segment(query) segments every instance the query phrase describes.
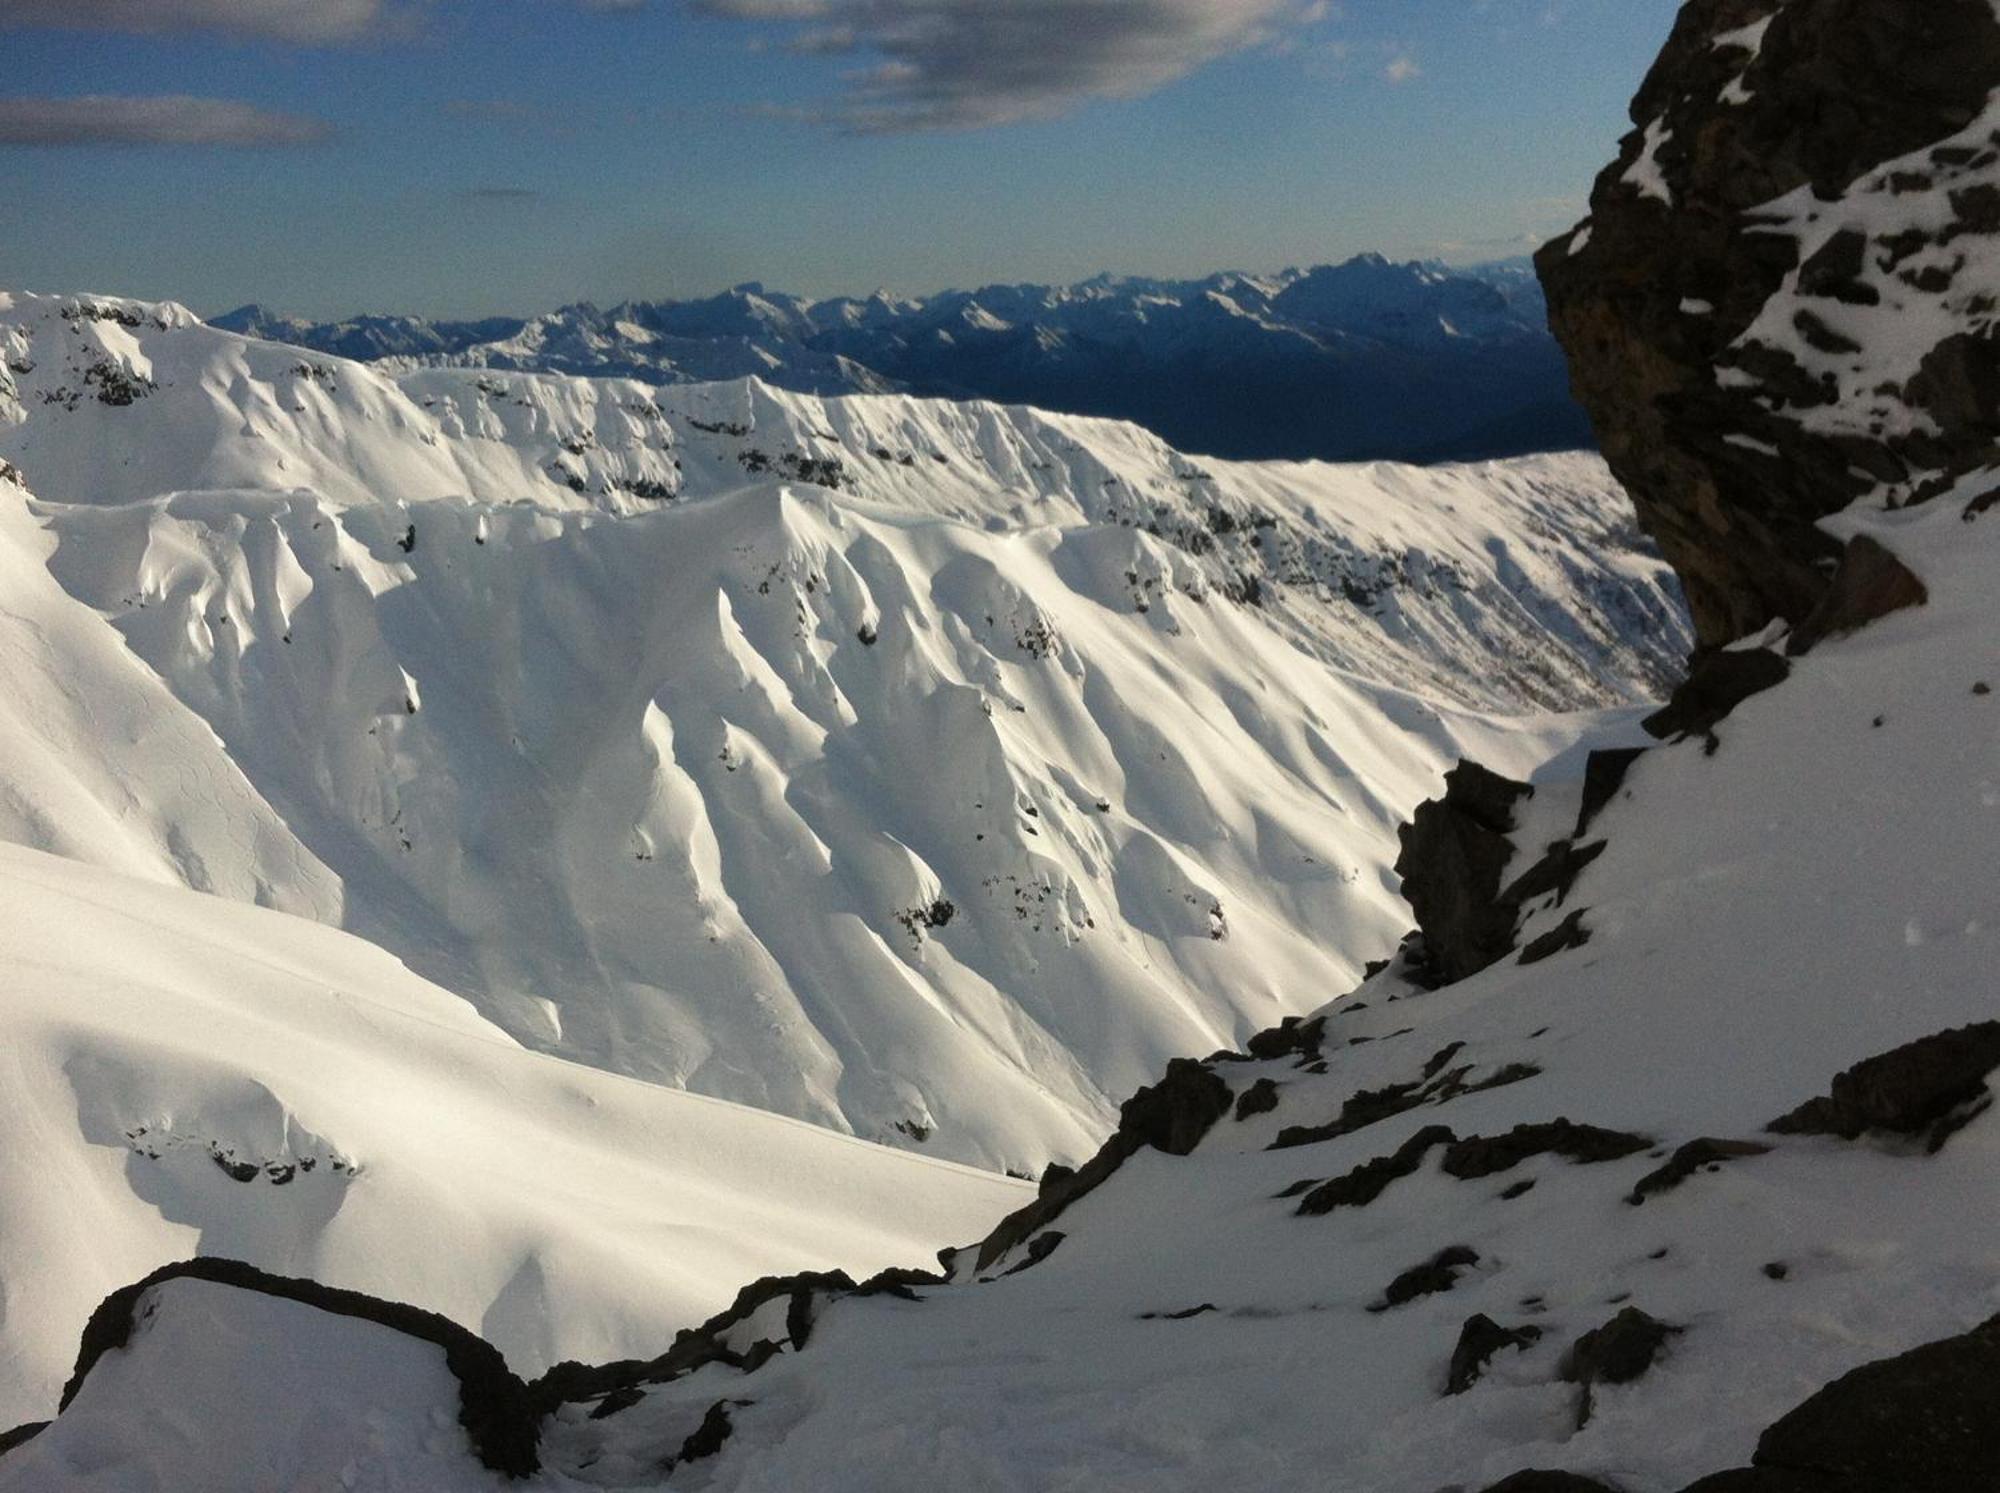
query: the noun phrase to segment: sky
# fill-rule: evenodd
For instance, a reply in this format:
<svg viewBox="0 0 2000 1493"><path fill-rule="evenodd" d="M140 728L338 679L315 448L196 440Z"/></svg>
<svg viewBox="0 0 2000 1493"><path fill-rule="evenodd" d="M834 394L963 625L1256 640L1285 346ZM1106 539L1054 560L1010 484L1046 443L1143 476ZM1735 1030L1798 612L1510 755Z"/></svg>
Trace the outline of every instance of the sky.
<svg viewBox="0 0 2000 1493"><path fill-rule="evenodd" d="M1333 262L1361 252L1465 262L1519 255L1581 217L1590 181L1627 127L1626 104L1672 23L1677 0L0 0L0 287L173 298L209 315L251 300L315 318L384 310L453 317L535 312L568 302L699 296L752 280L810 296L1081 279L1101 271L1177 276Z"/></svg>

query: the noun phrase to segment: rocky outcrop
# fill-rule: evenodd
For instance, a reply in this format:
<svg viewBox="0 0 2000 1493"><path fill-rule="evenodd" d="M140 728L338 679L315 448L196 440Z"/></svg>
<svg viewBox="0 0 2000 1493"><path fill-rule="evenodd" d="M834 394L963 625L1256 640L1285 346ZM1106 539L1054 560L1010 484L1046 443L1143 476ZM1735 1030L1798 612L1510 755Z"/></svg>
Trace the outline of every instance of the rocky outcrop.
<svg viewBox="0 0 2000 1493"><path fill-rule="evenodd" d="M1471 1388L1483 1374L1486 1365L1493 1355L1507 1348L1525 1350L1540 1339L1543 1330L1531 1324L1509 1330L1484 1314L1475 1314L1464 1323L1449 1364L1445 1392L1447 1396L1460 1394Z"/></svg>
<svg viewBox="0 0 2000 1493"><path fill-rule="evenodd" d="M1399 832L1401 850L1394 868L1424 936L1424 960L1436 983L1451 983L1489 966L1511 950L1518 909L1501 905L1501 879L1515 850L1508 837L1515 826L1515 804L1533 795L1531 786L1505 778L1474 762L1462 761L1445 776L1446 794L1419 806Z"/></svg>
<svg viewBox="0 0 2000 1493"><path fill-rule="evenodd" d="M460 1422L481 1464L510 1478L526 1477L539 1470L539 1415L527 1385L510 1371L500 1351L459 1324L420 1308L305 1280L276 1276L234 1260L200 1257L164 1266L138 1281L110 1293L94 1312L83 1330L76 1367L61 1396L60 1409L67 1409L102 1356L126 1348L135 1325L134 1311L149 1291L182 1278L205 1281L297 1302L325 1312L372 1322L442 1348L448 1369L459 1382Z"/></svg>
<svg viewBox="0 0 2000 1493"><path fill-rule="evenodd" d="M1409 942L1408 970L1412 978L1433 988L1455 983L1492 965L1514 950L1531 905L1547 898L1560 907L1584 869L1605 849L1605 842L1578 843L1580 834L1547 844L1541 856L1507 881L1502 879L1517 858L1515 805L1533 796L1533 786L1503 777L1473 761L1462 759L1446 776L1446 794L1421 804L1399 831L1400 852L1394 868L1418 922L1418 936ZM1589 941L1577 908L1523 949L1521 963L1533 963ZM1588 808L1581 824L1617 789L1633 753L1592 754L1608 760L1597 769L1599 801Z"/></svg>
<svg viewBox="0 0 2000 1493"><path fill-rule="evenodd" d="M1044 1175L1037 1199L1004 1219L977 1248L974 1267L982 1272L1037 1233L1073 1203L1112 1176L1128 1157L1149 1146L1173 1156L1187 1155L1214 1124L1230 1113L1234 1097L1231 1087L1205 1063L1191 1059L1173 1059L1160 1082L1139 1090L1121 1106L1119 1126L1094 1156L1079 1169L1052 1167ZM957 1252L946 1251L944 1258L950 1263Z"/></svg>
<svg viewBox="0 0 2000 1493"><path fill-rule="evenodd" d="M1634 1206L1643 1204L1648 1197L1674 1190L1699 1170L1715 1171L1725 1162L1769 1153L1771 1147L1755 1142L1704 1137L1684 1144L1675 1150L1667 1163L1639 1180L1626 1200Z"/></svg>
<svg viewBox="0 0 2000 1493"><path fill-rule="evenodd" d="M1852 1141L1869 1132L1928 1137L1929 1149L1935 1152L1963 1122L1992 1103L1986 1080L2000 1065L2000 1022L1988 1021L1932 1034L1861 1062L1833 1077L1828 1094L1810 1100L1770 1123L1769 1130L1782 1134L1832 1134Z"/></svg>
<svg viewBox="0 0 2000 1493"><path fill-rule="evenodd" d="M1927 499L1993 461L2000 432L2000 339L1991 320L2000 259L1981 247L2000 227L2000 125L1987 96L2000 75L2000 20L1987 0L1690 0L1631 108L1635 129L1593 189L1590 219L1537 256L1555 330L1609 462L1685 585L1702 646L1731 642L1780 617L1799 624L1824 602L1840 547L1816 523L1866 495L1894 504ZM1897 338L1878 335L1882 310L1897 312Z"/></svg>
<svg viewBox="0 0 2000 1493"><path fill-rule="evenodd" d="M2000 1487L2000 1437L1994 1434L1996 1406L2000 1406L2000 1316L1967 1332L1862 1366L1833 1381L1770 1426L1759 1439L1751 1467L1712 1475L1688 1487L1683 1493L1959 1493Z"/></svg>
<svg viewBox="0 0 2000 1493"><path fill-rule="evenodd" d="M1564 1356L1559 1370L1564 1381L1578 1385L1577 1424L1579 1430L1591 1417L1596 1385L1629 1383L1647 1374L1669 1341L1684 1329L1661 1321L1635 1307L1627 1306L1605 1324L1580 1336Z"/></svg>

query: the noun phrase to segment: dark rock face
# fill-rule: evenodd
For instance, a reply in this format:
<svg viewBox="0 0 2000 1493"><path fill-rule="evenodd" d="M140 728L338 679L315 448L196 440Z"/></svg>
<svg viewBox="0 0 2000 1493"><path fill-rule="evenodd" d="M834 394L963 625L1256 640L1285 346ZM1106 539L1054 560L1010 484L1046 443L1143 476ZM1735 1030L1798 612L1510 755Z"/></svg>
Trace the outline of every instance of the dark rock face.
<svg viewBox="0 0 2000 1493"><path fill-rule="evenodd" d="M1981 117L2000 71L2000 21L1986 0L1691 0L1631 108L1636 129L1594 187L1588 224L1544 248L1537 259L1555 330L1609 462L1685 585L1702 646L1720 646L1781 617L1800 623L1824 599L1837 547L1814 523L1868 493L1892 502L1921 501L1991 461L2000 427L2000 341L1991 330L1989 270L1956 241L1994 232L2000 161ZM1886 306L1924 314L1930 343L1909 353L1872 347L1850 308Z"/></svg>
<svg viewBox="0 0 2000 1493"><path fill-rule="evenodd" d="M1401 1305L1422 1296L1451 1291L1462 1271L1478 1263L1480 1256L1468 1246L1454 1245L1440 1251L1425 1262L1400 1272L1385 1288L1382 1309Z"/></svg>
<svg viewBox="0 0 2000 1493"><path fill-rule="evenodd" d="M1971 1330L1853 1370L1830 1383L1770 1426L1759 1439L1752 1466L1703 1478L1682 1493L1961 1493L2000 1487L2000 1374L2000 1316Z"/></svg>
<svg viewBox="0 0 2000 1493"><path fill-rule="evenodd" d="M2000 1021L1978 1023L1933 1034L1865 1060L1833 1077L1829 1095L1812 1099L1771 1123L1769 1130L1783 1134L1834 1134L1851 1141L1870 1131L1912 1136L1928 1134L1933 1152L1957 1129L1966 1109L1990 1104L1985 1079L2000 1066Z"/></svg>
<svg viewBox="0 0 2000 1493"><path fill-rule="evenodd" d="M1680 1146L1663 1166L1641 1178L1627 1199L1633 1205L1643 1204L1648 1197L1675 1189L1701 1168L1717 1166L1726 1161L1768 1153L1771 1148L1760 1143L1726 1139L1700 1138Z"/></svg>
<svg viewBox="0 0 2000 1493"><path fill-rule="evenodd" d="M1192 1151L1209 1129L1229 1112L1233 1096L1228 1085L1204 1065L1188 1059L1172 1060L1160 1083L1139 1090L1121 1106L1118 1135L1131 1138L1135 1148L1149 1145L1170 1155L1183 1156Z"/></svg>
<svg viewBox="0 0 2000 1493"><path fill-rule="evenodd" d="M1511 950L1518 909L1500 904L1501 878L1515 850L1508 836L1515 826L1514 805L1534 791L1528 785L1503 778L1476 763L1462 760L1446 777L1446 795L1420 805L1399 834L1401 850L1394 868L1423 933L1427 965L1439 984L1463 979L1497 961Z"/></svg>
<svg viewBox="0 0 2000 1493"><path fill-rule="evenodd" d="M1584 946L1589 940L1589 930L1582 925L1583 909L1577 909L1570 912L1553 928L1533 939L1522 948L1518 961L1522 966L1537 963L1565 950Z"/></svg>
<svg viewBox="0 0 2000 1493"><path fill-rule="evenodd" d="M730 1412L731 1404L744 1405L750 1402L721 1400L710 1407L699 1426L685 1438L678 1454L668 1463L666 1471L690 1462L706 1459L717 1455L734 1431Z"/></svg>
<svg viewBox="0 0 2000 1493"><path fill-rule="evenodd" d="M1713 729L1744 700L1782 683L1789 676L1790 666L1783 657L1764 648L1708 652L1695 658L1686 680L1676 689L1666 706L1640 723L1649 734L1662 739L1677 739L1697 734L1712 736Z"/></svg>
<svg viewBox="0 0 2000 1493"><path fill-rule="evenodd" d="M1596 1480L1576 1474L1560 1471L1529 1469L1516 1473L1484 1489L1481 1493L1619 1493L1616 1489Z"/></svg>
<svg viewBox="0 0 2000 1493"><path fill-rule="evenodd" d="M1787 641L1787 652L1795 656L1803 654L1825 638L1850 632L1896 611L1928 603L1928 591L1922 581L1880 543L1863 534L1850 539L1826 596Z"/></svg>
<svg viewBox="0 0 2000 1493"><path fill-rule="evenodd" d="M1095 1188L1139 1150L1149 1145L1171 1155L1187 1155L1215 1124L1230 1113L1234 1096L1228 1084L1203 1063L1192 1059L1173 1059L1160 1083L1139 1090L1121 1106L1119 1126L1092 1158L1076 1171L1052 1166L1044 1176L1037 1200L1003 1219L977 1248L975 1268L982 1271L1058 1217L1069 1205Z"/></svg>
<svg viewBox="0 0 2000 1493"><path fill-rule="evenodd" d="M26 1422L5 1432L0 1432L0 1456L32 1439L49 1425L48 1421Z"/></svg>
<svg viewBox="0 0 2000 1493"><path fill-rule="evenodd" d="M1580 1336L1565 1354L1559 1369L1563 1380L1581 1386L1576 1421L1580 1429L1590 1418L1594 1387L1599 1384L1624 1384L1640 1378L1649 1370L1667 1343L1683 1329L1664 1323L1635 1307L1626 1307L1605 1324Z"/></svg>
<svg viewBox="0 0 2000 1493"><path fill-rule="evenodd" d="M1339 1177L1320 1183L1306 1193L1296 1211L1300 1216L1321 1216L1339 1207L1361 1207L1373 1202L1392 1182L1413 1174L1433 1147L1451 1144L1456 1137L1448 1127L1437 1125L1424 1127L1390 1155L1373 1158Z"/></svg>
<svg viewBox="0 0 2000 1493"><path fill-rule="evenodd" d="M924 1278L912 1272L885 1272L860 1289L845 1272L836 1271L761 1278L741 1289L730 1307L699 1326L681 1330L666 1353L647 1361L625 1360L599 1366L566 1361L553 1366L527 1388L538 1416L547 1414L561 1404L596 1401L600 1409L616 1400L631 1405L630 1391L672 1380L715 1362L750 1373L784 1349L802 1349L809 1340L817 1314L828 1301L846 1294L891 1293L904 1281ZM780 1298L788 1302L782 1340L758 1340L740 1351L728 1345L729 1333L767 1304Z"/></svg>
<svg viewBox="0 0 2000 1493"><path fill-rule="evenodd" d="M196 1279L290 1300L330 1313L369 1321L440 1347L460 1389L460 1421L481 1464L512 1478L528 1477L539 1470L540 1413L527 1386L509 1368L498 1350L455 1322L419 1308L304 1280L275 1276L234 1260L199 1257L163 1266L141 1280L112 1292L94 1311L82 1334L77 1365L61 1396L60 1407L66 1410L103 1354L122 1349L129 1343L137 1303L152 1288L177 1279Z"/></svg>
<svg viewBox="0 0 2000 1493"><path fill-rule="evenodd" d="M1233 1116L1239 1122L1256 1115L1273 1111L1278 1106L1278 1090L1274 1080L1267 1077L1257 1080L1237 1099Z"/></svg>
<svg viewBox="0 0 2000 1493"><path fill-rule="evenodd" d="M1973 1330L1855 1370L1837 1379L1765 1430L1753 1459L1756 1466L1821 1474L1841 1493L1893 1487L1911 1493L1932 1493L2000 1486L2000 1316Z"/></svg>
<svg viewBox="0 0 2000 1493"><path fill-rule="evenodd" d="M1581 839L1599 814L1610 804L1623 786L1630 769L1644 753L1645 748L1611 748L1592 751L1587 757L1582 800L1573 838Z"/></svg>
<svg viewBox="0 0 2000 1493"><path fill-rule="evenodd" d="M1519 1125L1504 1134L1490 1137L1471 1136L1448 1145L1441 1167L1449 1175L1464 1181L1501 1173L1536 1155L1554 1153L1581 1165L1621 1159L1649 1148L1653 1143L1648 1137L1560 1119L1553 1121Z"/></svg>
<svg viewBox="0 0 2000 1493"><path fill-rule="evenodd" d="M1531 1325L1513 1329L1506 1328L1484 1314L1474 1314L1463 1326L1449 1364L1445 1394L1455 1395L1465 1392L1481 1377L1488 1361L1498 1352L1507 1348L1526 1349L1543 1336L1541 1328Z"/></svg>

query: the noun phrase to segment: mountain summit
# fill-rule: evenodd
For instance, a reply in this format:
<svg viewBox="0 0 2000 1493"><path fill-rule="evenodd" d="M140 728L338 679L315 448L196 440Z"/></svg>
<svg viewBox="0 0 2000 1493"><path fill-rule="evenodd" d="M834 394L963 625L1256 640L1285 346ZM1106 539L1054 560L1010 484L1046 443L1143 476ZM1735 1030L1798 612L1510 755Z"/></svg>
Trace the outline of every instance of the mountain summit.
<svg viewBox="0 0 2000 1493"><path fill-rule="evenodd" d="M449 323L380 315L312 325L249 305L215 319L217 327L348 357L633 378L657 384L756 376L778 387L821 394L896 390L953 398L981 398L1136 421L1183 450L1239 459L1474 459L1589 446L1590 429L1568 395L1561 358L1547 330L1538 288L1514 263L1461 271L1367 254L1342 264L1259 276L1231 272L1185 281L1101 275L1075 285L997 285L920 297L811 300L748 283L707 299L571 306L536 318Z"/></svg>

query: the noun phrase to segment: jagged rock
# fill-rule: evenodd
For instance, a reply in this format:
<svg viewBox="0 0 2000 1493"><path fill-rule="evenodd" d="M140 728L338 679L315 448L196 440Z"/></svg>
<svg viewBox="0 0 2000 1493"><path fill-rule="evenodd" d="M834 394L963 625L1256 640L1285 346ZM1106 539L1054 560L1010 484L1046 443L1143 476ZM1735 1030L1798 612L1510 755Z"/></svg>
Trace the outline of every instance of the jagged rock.
<svg viewBox="0 0 2000 1493"><path fill-rule="evenodd" d="M1804 619L1824 597L1834 545L1815 524L1881 483L1924 478L1918 498L1988 464L2000 425L2000 399L1980 397L2000 379L2000 344L1973 333L1971 310L1957 313L1966 331L1895 396L1912 415L1867 438L1806 426L1792 410L1832 404L1842 391L1797 364L1785 348L1744 337L1797 268L1800 293L1826 314L1868 299L1867 260L1850 235L1830 234L1803 265L1801 239L1759 210L1805 185L1825 204L1884 163L1957 135L1976 119L2000 70L2000 24L1987 0L1790 0L1690 0L1630 110L1636 129L1594 187L1587 229L1548 244L1536 258L1557 335L1571 358L1573 388L1591 416L1605 455L1684 583L1702 645L1713 647L1753 633L1775 618ZM1933 197L1913 197L1910 254L1937 236L1980 231L1986 199L1961 195L1986 181L1943 181L1944 165L1884 184L1883 193L1929 191L1956 221L1940 229L1914 227ZM1754 47L1744 28L1770 19ZM1742 377L1718 381L1718 367L1733 367Z"/></svg>
<svg viewBox="0 0 2000 1493"><path fill-rule="evenodd" d="M1287 1126L1281 1130L1267 1149L1286 1149L1333 1139L1421 1105L1426 1100L1419 1083L1412 1082L1388 1085L1375 1090L1361 1090L1343 1101L1340 1114L1334 1120L1315 1126Z"/></svg>
<svg viewBox="0 0 2000 1493"><path fill-rule="evenodd" d="M1269 1061L1292 1055L1303 1056L1317 1055L1323 1042L1326 1022L1325 1015L1306 1020L1287 1016L1278 1026L1258 1033L1249 1039L1245 1051L1256 1060Z"/></svg>
<svg viewBox="0 0 2000 1493"><path fill-rule="evenodd" d="M1580 947L1589 942L1590 932L1582 925L1583 908L1569 913L1553 928L1535 938L1522 948L1517 962L1522 965L1534 964L1565 950Z"/></svg>
<svg viewBox="0 0 2000 1493"><path fill-rule="evenodd" d="M1577 1417L1578 1428L1589 1420L1594 1385L1630 1383L1647 1373L1668 1341L1684 1329L1662 1322L1636 1307L1627 1306L1605 1324L1580 1336L1564 1355L1558 1370L1564 1381L1581 1386Z"/></svg>
<svg viewBox="0 0 2000 1493"><path fill-rule="evenodd" d="M1300 1216L1320 1216L1340 1207L1361 1207L1373 1202L1392 1182L1413 1174L1433 1147L1450 1144L1456 1137L1448 1127L1436 1125L1422 1128L1393 1153L1360 1164L1342 1176L1318 1184L1305 1194L1296 1211Z"/></svg>
<svg viewBox="0 0 2000 1493"><path fill-rule="evenodd" d="M682 1465L717 1455L732 1434L734 1428L729 1411L732 1405L741 1407L752 1402L731 1400L718 1400L709 1408L697 1429L685 1438L677 1455L667 1461L664 1470L670 1471Z"/></svg>
<svg viewBox="0 0 2000 1493"><path fill-rule="evenodd" d="M1787 653L1798 657L1827 638L1850 632L1891 613L1928 602L1928 591L1923 582L1886 548L1866 535L1851 538L1828 592L1787 641Z"/></svg>
<svg viewBox="0 0 2000 1493"><path fill-rule="evenodd" d="M720 1363L749 1373L786 1348L801 1349L809 1341L817 1312L827 1300L857 1291L854 1281L844 1271L833 1271L761 1278L741 1289L729 1308L696 1327L682 1330L665 1353L649 1361L626 1360L600 1365L585 1365L569 1359L555 1365L526 1388L538 1415L547 1413L564 1403L600 1401L633 1387L668 1382L711 1363ZM729 1334L769 1302L787 1299L784 1341L760 1340L738 1349L728 1345Z"/></svg>
<svg viewBox="0 0 2000 1493"><path fill-rule="evenodd" d="M1855 1369L1831 1382L1767 1428L1759 1440L1751 1468L1717 1474L1691 1485L1684 1493L1963 1493L2000 1487L2000 1437L1994 1430L2000 1402L2000 1315L1970 1330Z"/></svg>
<svg viewBox="0 0 2000 1493"><path fill-rule="evenodd" d="M508 1477L526 1477L540 1470L539 1443L541 1412L528 1386L512 1373L499 1351L457 1323L420 1308L306 1280L275 1276L238 1261L200 1256L161 1267L140 1280L111 1292L92 1314L83 1331L75 1370L62 1392L58 1410L67 1409L102 1355L127 1347L134 1324L134 1309L146 1292L166 1282L190 1278L289 1300L329 1313L372 1322L442 1348L448 1369L459 1382L460 1422L480 1463Z"/></svg>
<svg viewBox="0 0 2000 1493"><path fill-rule="evenodd" d="M1700 1138L1678 1147L1667 1163L1638 1181L1627 1201L1634 1205L1642 1204L1648 1196L1673 1190L1699 1169L1737 1158L1767 1154L1771 1148L1760 1143L1726 1139Z"/></svg>
<svg viewBox="0 0 2000 1493"><path fill-rule="evenodd" d="M1483 1314L1475 1314L1464 1323L1450 1360L1445 1391L1448 1396L1465 1392L1478 1380L1492 1355L1506 1348L1526 1349L1543 1336L1541 1328L1531 1325L1508 1329Z"/></svg>
<svg viewBox="0 0 2000 1493"><path fill-rule="evenodd" d="M1267 1149L1286 1149L1334 1139L1424 1105L1441 1105L1466 1094L1504 1086L1539 1075L1541 1069L1531 1063L1508 1063L1481 1080L1469 1082L1470 1064L1446 1071L1445 1065L1465 1046L1462 1042L1453 1042L1425 1062L1419 1079L1358 1091L1343 1101L1340 1112L1333 1120L1317 1125L1283 1127Z"/></svg>
<svg viewBox="0 0 2000 1493"><path fill-rule="evenodd" d="M1452 983L1491 965L1511 950L1518 909L1501 904L1501 877L1515 851L1508 836L1514 827L1514 804L1533 793L1531 786L1504 778L1473 762L1463 761L1447 775L1445 796L1422 804L1399 832L1401 850L1394 868L1421 929L1429 972L1437 983Z"/></svg>
<svg viewBox="0 0 2000 1493"><path fill-rule="evenodd" d="M1121 1106L1118 1135L1131 1138L1135 1148L1149 1145L1170 1155L1185 1155L1192 1151L1209 1129L1229 1111L1233 1096L1227 1084L1204 1065L1188 1059L1173 1059L1160 1083L1139 1090Z"/></svg>
<svg viewBox="0 0 2000 1493"><path fill-rule="evenodd" d="M1929 1134L1931 1151L1938 1149L1956 1128L1955 1113L1987 1102L1986 1079L2000 1064L2000 1021L1988 1021L1935 1033L1865 1060L1833 1077L1829 1095L1811 1100L1773 1121L1767 1128L1779 1134L1833 1134L1852 1141L1870 1130L1905 1135Z"/></svg>
<svg viewBox="0 0 2000 1493"><path fill-rule="evenodd" d="M1609 1485L1584 1476L1562 1471L1527 1469L1511 1475L1484 1489L1481 1493L1619 1493Z"/></svg>
<svg viewBox="0 0 2000 1493"><path fill-rule="evenodd" d="M1621 789L1632 765L1645 753L1645 748L1596 749L1587 756L1581 805L1573 837L1580 840L1591 824Z"/></svg>
<svg viewBox="0 0 2000 1493"><path fill-rule="evenodd" d="M1573 1122L1564 1117L1552 1121L1519 1125L1502 1135L1490 1137L1472 1136L1448 1144L1441 1165L1446 1174L1465 1181L1503 1172L1538 1154L1555 1153L1575 1163L1591 1164L1621 1159L1649 1148L1654 1142L1645 1136Z"/></svg>
<svg viewBox="0 0 2000 1493"><path fill-rule="evenodd" d="M1790 666L1783 657L1767 649L1743 649L1702 653L1693 660L1688 678L1675 690L1667 705L1640 723L1649 734L1662 739L1677 739L1696 734L1708 734L1746 698L1781 684L1789 676Z"/></svg>
<svg viewBox="0 0 2000 1493"><path fill-rule="evenodd" d="M1422 1296L1451 1291L1462 1270L1478 1263L1480 1255L1468 1246L1456 1245L1446 1247L1428 1260L1399 1273L1384 1290L1382 1309L1404 1304Z"/></svg>
<svg viewBox="0 0 2000 1493"><path fill-rule="evenodd" d="M1517 912L1529 902L1552 895L1558 904L1565 900L1580 874L1601 855L1608 845L1601 840L1579 846L1572 838L1553 842L1541 858L1507 886L1500 895L1500 904Z"/></svg>
<svg viewBox="0 0 2000 1493"><path fill-rule="evenodd" d="M1002 1275L1012 1275L1020 1273L1046 1260L1064 1241L1067 1236L1063 1231L1049 1230L1037 1235L1028 1242L1024 1258L1010 1267Z"/></svg>
<svg viewBox="0 0 2000 1493"><path fill-rule="evenodd" d="M1069 1205L1095 1188L1137 1151L1149 1145L1170 1155L1188 1155L1212 1126L1230 1112L1234 1097L1228 1084L1203 1063L1189 1059L1173 1059L1160 1083L1140 1089L1120 1107L1120 1124L1096 1154L1077 1171L1053 1167L1045 1174L1036 1200L1004 1218L978 1247L974 1267L981 1272L1054 1220Z"/></svg>
<svg viewBox="0 0 2000 1493"><path fill-rule="evenodd" d="M49 1425L49 1421L35 1421L22 1424L0 1434L0 1456L32 1439Z"/></svg>
<svg viewBox="0 0 2000 1493"><path fill-rule="evenodd" d="M1233 1117L1240 1122L1252 1116L1276 1110L1278 1103L1278 1090L1275 1081L1267 1077L1256 1080L1237 1100Z"/></svg>

